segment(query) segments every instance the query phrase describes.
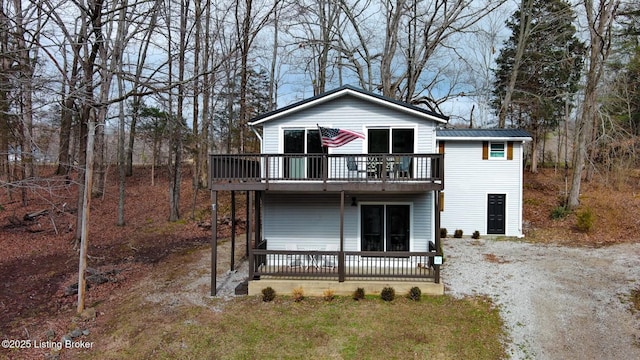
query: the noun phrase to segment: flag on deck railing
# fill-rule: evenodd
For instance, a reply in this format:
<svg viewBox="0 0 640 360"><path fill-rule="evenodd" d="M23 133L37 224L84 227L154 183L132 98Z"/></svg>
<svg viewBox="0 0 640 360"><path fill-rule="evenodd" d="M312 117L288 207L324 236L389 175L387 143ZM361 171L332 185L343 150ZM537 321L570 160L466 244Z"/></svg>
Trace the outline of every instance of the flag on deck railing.
<svg viewBox="0 0 640 360"><path fill-rule="evenodd" d="M334 128L327 128L318 126L321 138L322 145L328 147L339 147L348 143L356 139L360 138L364 139L366 137L362 134L354 131L342 129Z"/></svg>

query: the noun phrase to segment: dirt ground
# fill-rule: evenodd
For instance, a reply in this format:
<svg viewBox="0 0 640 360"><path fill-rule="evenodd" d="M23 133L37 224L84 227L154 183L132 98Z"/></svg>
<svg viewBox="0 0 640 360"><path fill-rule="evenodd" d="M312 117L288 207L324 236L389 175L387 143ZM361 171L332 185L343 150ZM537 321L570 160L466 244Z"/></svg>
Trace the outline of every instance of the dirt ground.
<svg viewBox="0 0 640 360"><path fill-rule="evenodd" d="M590 301L598 293L598 303L617 303L627 287L638 286L636 272L627 279L625 288L600 290L600 286L582 287L586 277L607 282L614 262L605 260L614 255L605 252L640 243L640 176L630 176L624 179L604 179L583 185L581 210L590 209L597 215L592 231L585 233L577 230L575 213L556 221L549 217L563 195L564 181L561 173L547 170L538 175L525 173L524 210L526 239L544 248L533 248L522 251L536 253L537 266L527 265L525 278L531 280L539 277L554 278L548 288L553 289L564 283L576 285L575 293L579 301L569 309L558 306L566 299L550 297L544 302L547 287L531 287L537 291L513 287L516 293L523 293L522 302L560 309L530 321L544 321L557 327L559 331L579 324L580 328L591 328L592 336L602 336L600 328L580 322L566 314L589 312L595 320L608 315ZM26 207L22 203L19 189L14 189L10 196L6 189L1 189L0 198L0 328L2 339L46 338L48 331L59 335L67 332L76 309L76 296L64 296L65 288L77 281L78 252L74 245L77 192L75 184L63 178L48 176L52 169L39 169L41 178L24 191L29 202ZM102 274L108 274L109 282L92 286L87 293L87 307L107 303L115 296L125 294L169 255L206 248L211 236L209 193L203 189L194 198L189 167L184 168L181 204L182 221L168 223L168 193L167 174L161 168L152 187L149 169L136 168L133 177L127 178L125 214L126 226L117 228L117 179L114 170L109 173L105 194L92 200L89 243L89 267ZM536 335L525 341L514 341L515 347L524 349L515 358L554 358L552 345L572 349L568 344L573 339L591 344L589 338L567 336L565 342L556 334L551 337ZM488 263L495 267L489 277L508 276L511 264L529 264L525 260L514 261L509 253L502 254L496 249L496 258L505 257L506 263ZM220 194L218 208L220 217L230 217L229 194ZM219 239L230 236L230 227L224 224L219 227ZM208 296L208 284L203 280L194 290ZM530 325L516 323L511 330L516 336L519 330L526 332ZM461 288L444 280L450 291L466 294L467 290ZM553 343L542 349L526 346L528 342ZM42 210L48 210L32 220L25 220L24 216ZM475 280L489 289L499 286L500 282L485 283L479 279ZM456 252L464 249L450 248L446 255L456 261ZM244 218L244 208L240 196L237 217ZM576 258L574 267L571 256L573 251L586 252ZM628 253L638 259L637 248L629 248ZM567 249L558 252L555 261L550 249ZM631 313L620 312L620 317L632 317ZM219 274L223 275L226 267L219 265ZM469 293L481 292L481 284ZM585 256L600 251L604 256ZM638 268L637 263L630 262L627 266ZM554 269L547 274L540 269Z"/></svg>
<svg viewBox="0 0 640 360"><path fill-rule="evenodd" d="M445 284L446 293L459 297L481 295L488 295L498 306L510 334L509 353L512 359L640 359L640 313L634 312L629 293L640 286L640 243L627 243L598 248L581 248L522 242L447 238L444 242L444 251L448 255L442 269L442 277Z"/></svg>
<svg viewBox="0 0 640 360"><path fill-rule="evenodd" d="M0 336L4 339L46 338L45 333L50 330L60 335L65 333L77 305L77 295L65 296L65 289L78 281L79 251L74 241L76 227L77 187L73 180L69 183L63 178L50 175L52 168L39 169L42 178L32 182L25 192L28 200L27 206L22 205L20 189L15 189L9 194L4 188L0 194L0 280ZM88 267L97 273L105 274L109 281L102 284L93 284L87 293L86 306L90 307L108 300L112 293L125 292L158 263L170 255L205 246L211 242L209 191L199 190L193 209L194 198L189 167L184 168L181 207L183 220L172 223L168 222L168 175L161 169L156 173L155 186L151 186L150 169L136 168L133 177L127 178L125 211L126 223L124 227L117 227L117 184L115 170L108 175L105 195L92 199L89 236ZM230 215L228 194L220 196L221 217ZM219 238L230 237L230 226L223 224L219 227ZM33 220L25 220L24 216L42 210L47 212ZM244 207L238 206L237 217L243 217ZM237 231L245 231L240 225Z"/></svg>

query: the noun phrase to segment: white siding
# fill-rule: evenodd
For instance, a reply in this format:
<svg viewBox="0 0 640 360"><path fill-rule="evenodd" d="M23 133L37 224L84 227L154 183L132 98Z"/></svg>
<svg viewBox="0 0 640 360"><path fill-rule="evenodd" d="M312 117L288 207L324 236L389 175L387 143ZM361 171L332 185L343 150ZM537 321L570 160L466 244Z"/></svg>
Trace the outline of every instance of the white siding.
<svg viewBox="0 0 640 360"><path fill-rule="evenodd" d="M283 128L300 128L317 129L317 125L328 127L334 127L356 131L366 134L368 127L403 127L415 129L415 136L414 153L434 153L435 141L435 122L422 119L379 105L370 103L351 96L345 96L329 102L320 104L314 107L297 112L286 117L265 122L263 126L263 153L283 153ZM330 149L330 153L340 154L359 153L366 153L366 140L359 139L341 147Z"/></svg>
<svg viewBox="0 0 640 360"><path fill-rule="evenodd" d="M444 210L441 214L441 227L446 228L451 236L456 229L462 229L465 235L470 235L476 230L483 234L487 234L487 194L506 194L506 230L506 236L522 236L522 150L522 143L514 141L513 160L482 160L482 141L445 141L445 173Z"/></svg>
<svg viewBox="0 0 640 360"><path fill-rule="evenodd" d="M321 250L325 249L327 244L339 244L340 218L340 193L322 193L318 194L302 193L270 193L266 192L264 200L263 233L268 243L268 248L272 250L284 250L287 243L293 243L304 249L314 249ZM412 214L410 232L411 236L410 245L410 251L427 251L428 240L434 241L434 233L432 224L433 214L433 197L431 193L409 194L345 194L344 223L345 251L360 251L360 205L365 204L410 204ZM357 206L351 206L351 196L356 196Z"/></svg>

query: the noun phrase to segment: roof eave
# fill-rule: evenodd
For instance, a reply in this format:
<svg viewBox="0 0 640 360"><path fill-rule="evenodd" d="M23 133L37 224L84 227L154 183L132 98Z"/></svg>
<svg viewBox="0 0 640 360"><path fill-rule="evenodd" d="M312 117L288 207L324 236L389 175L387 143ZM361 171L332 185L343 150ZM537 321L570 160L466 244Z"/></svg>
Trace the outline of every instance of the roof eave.
<svg viewBox="0 0 640 360"><path fill-rule="evenodd" d="M262 117L257 118L257 120L248 123L249 126L255 126L263 123L269 121L318 105L346 95L349 95L390 108L407 113L411 114L415 116L434 121L444 124L448 123L448 118L436 116L419 110L411 105L406 105L387 100L381 97L374 96L354 89L350 87L345 87L333 92L329 92L315 98L292 105L273 112Z"/></svg>
<svg viewBox="0 0 640 360"><path fill-rule="evenodd" d="M436 136L436 140L449 141L521 141L525 142L532 141L532 137L490 137L492 136L475 137L467 136L469 137L455 136Z"/></svg>

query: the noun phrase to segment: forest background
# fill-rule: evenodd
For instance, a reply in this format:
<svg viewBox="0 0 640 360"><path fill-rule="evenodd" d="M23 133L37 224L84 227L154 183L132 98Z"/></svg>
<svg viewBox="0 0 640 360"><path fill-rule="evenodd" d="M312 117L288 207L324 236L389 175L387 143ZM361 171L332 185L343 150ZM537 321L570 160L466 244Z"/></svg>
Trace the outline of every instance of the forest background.
<svg viewBox="0 0 640 360"><path fill-rule="evenodd" d="M257 137L246 125L252 117L345 84L451 116L451 127L519 127L530 131L534 140L527 152L528 170L537 172L539 164L563 169L567 186L558 204L568 211L579 206L581 181L600 176L606 180L637 169L640 140L640 5L629 0L543 1L539 0L497 1L323 0L319 1L251 0L130 0L104 1L0 0L0 189L27 206L29 189L64 185L72 181L78 185L76 239L82 238L82 221L88 202L85 192L97 197L104 195L107 169L118 166L119 197L117 225L125 225L125 178L133 174L135 163L166 167L168 176L168 220L180 220L181 184L184 164L191 166L194 205L199 189L207 188L207 154L259 152ZM38 173L38 164L56 164L56 175L43 182ZM158 175L152 170L152 184Z"/></svg>

